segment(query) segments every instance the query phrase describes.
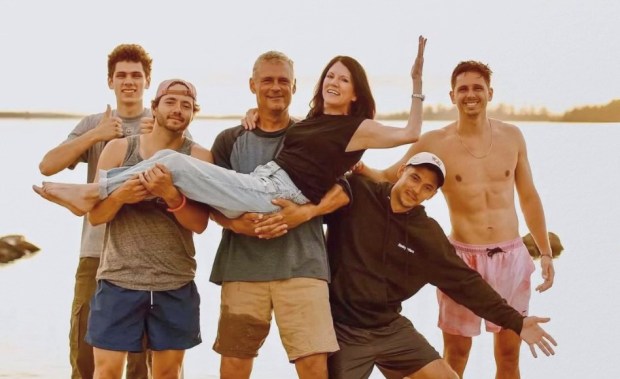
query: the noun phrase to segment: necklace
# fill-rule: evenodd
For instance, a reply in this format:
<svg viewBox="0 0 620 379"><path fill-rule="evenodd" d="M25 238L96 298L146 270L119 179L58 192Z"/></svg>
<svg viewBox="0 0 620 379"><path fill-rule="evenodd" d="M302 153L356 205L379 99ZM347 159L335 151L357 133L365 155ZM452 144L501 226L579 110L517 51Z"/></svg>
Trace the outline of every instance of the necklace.
<svg viewBox="0 0 620 379"><path fill-rule="evenodd" d="M461 138L461 137L458 131L458 129L456 133L458 137L459 141L465 150L473 157L477 159L482 159L486 157L490 154L493 144L493 136L490 119L487 119L488 121L490 133L490 143L487 152L481 156L478 156L473 153L465 144Z"/></svg>

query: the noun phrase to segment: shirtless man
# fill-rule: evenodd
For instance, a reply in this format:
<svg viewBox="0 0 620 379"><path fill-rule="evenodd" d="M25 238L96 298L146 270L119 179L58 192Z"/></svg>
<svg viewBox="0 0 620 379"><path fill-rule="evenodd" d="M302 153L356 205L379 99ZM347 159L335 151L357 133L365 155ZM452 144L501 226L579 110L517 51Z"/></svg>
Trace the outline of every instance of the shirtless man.
<svg viewBox="0 0 620 379"><path fill-rule="evenodd" d="M522 134L516 126L486 117L487 103L492 100L493 90L490 85L491 70L484 64L474 61L466 61L458 64L452 73L450 97L458 110L458 120L443 128L425 133L408 151L402 159L383 171L377 171L362 165L356 170L377 180L397 181L397 169L416 153L426 151L436 154L444 162L448 173L442 191L447 201L452 228L450 238L458 253L469 266L477 270L514 308L527 316L530 294L530 278L534 265L520 237L514 195L515 187L526 224L542 254L541 263L543 283L535 288L539 293L548 289L553 285L554 272L544 213L540 198L534 185L527 156L526 145ZM439 324L444 336L444 358L462 378L468 358L473 336L480 334L480 318L454 302L442 293L438 292L440 309ZM487 322L486 330L495 333L494 347L498 378L520 378L519 363L520 338L516 333Z"/></svg>

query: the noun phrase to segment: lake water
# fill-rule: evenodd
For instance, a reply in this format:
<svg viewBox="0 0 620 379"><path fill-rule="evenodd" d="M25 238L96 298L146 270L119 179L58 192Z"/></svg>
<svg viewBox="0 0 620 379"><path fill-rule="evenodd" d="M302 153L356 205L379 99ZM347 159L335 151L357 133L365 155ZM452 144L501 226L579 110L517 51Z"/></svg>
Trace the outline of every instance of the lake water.
<svg viewBox="0 0 620 379"><path fill-rule="evenodd" d="M533 293L531 305L532 314L553 318L545 327L559 341L556 357L533 359L526 346L522 347L521 369L523 378L617 378L616 358L620 333L617 320L620 309L620 297L615 293L620 283L620 243L612 238L619 230L620 202L618 198L620 156L617 146L620 136L620 124L579 124L519 123L528 144L528 151L535 181L544 205L549 229L560 236L565 247L564 255L555 263L557 274L554 288L542 294ZM2 177L0 189L0 234L22 234L43 249L36 256L0 268L0 378L67 378L71 375L68 360L68 331L75 270L77 264L81 221L63 208L40 199L29 187L44 180L38 171L38 164L44 153L64 139L77 120L0 120L0 161ZM208 277L221 229L213 222L206 232L196 237L198 268L196 281L202 297L201 319L203 343L185 353L185 379L218 378L219 357L211 348L216 332L219 304L219 287L210 283ZM437 310L434 287L426 286L415 298L405 302L403 312L438 350L442 349L441 333L436 326ZM275 326L255 362L252 379L296 378L294 366L288 363ZM485 333L474 342L466 377L480 379L493 378L492 337ZM196 120L190 129L197 141L206 147L210 147L217 133L236 122ZM385 167L400 157L406 148L367 152L363 160L374 167ZM427 204L428 212L449 232L447 211L442 196L437 196ZM81 165L74 171L65 171L55 176L54 181L82 182L85 178L85 166ZM428 130L442 126L444 122L426 122L424 128ZM533 277L536 286L541 280L538 268ZM522 235L528 232L521 220ZM381 377L375 370L373 378Z"/></svg>

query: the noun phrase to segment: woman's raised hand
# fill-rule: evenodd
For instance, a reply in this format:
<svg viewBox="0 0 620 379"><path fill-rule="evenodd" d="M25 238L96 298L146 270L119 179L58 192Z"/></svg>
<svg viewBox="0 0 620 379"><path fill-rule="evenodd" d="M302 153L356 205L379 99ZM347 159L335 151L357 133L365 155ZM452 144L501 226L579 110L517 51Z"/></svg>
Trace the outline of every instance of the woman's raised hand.
<svg viewBox="0 0 620 379"><path fill-rule="evenodd" d="M424 36L419 36L418 49L417 55L413 66L411 70L411 76L413 80L422 80L422 76L424 59L424 52L427 40Z"/></svg>

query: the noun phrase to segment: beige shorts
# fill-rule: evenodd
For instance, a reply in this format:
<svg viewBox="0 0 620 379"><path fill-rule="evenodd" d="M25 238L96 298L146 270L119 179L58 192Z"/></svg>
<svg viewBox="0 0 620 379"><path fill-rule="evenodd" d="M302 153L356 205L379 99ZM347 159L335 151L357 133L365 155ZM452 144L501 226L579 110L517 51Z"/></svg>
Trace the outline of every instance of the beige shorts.
<svg viewBox="0 0 620 379"><path fill-rule="evenodd" d="M530 278L535 269L534 264L521 238L515 240L489 245L470 245L451 240L456 252L465 262L469 267L477 271L489 284L498 293L514 308L524 316L528 315L531 292L531 283ZM439 319L438 326L443 331L450 334L471 337L479 335L481 318L465 307L457 303L438 289L437 294L439 305ZM502 327L485 320L486 331L496 333L500 331Z"/></svg>
<svg viewBox="0 0 620 379"><path fill-rule="evenodd" d="M292 278L292 279L264 282L223 282L221 293L221 310L217 336L213 348L216 352L226 357L247 358L256 357L269 331L273 310L283 345L291 362L303 357L320 353L331 353L339 349L332 321L327 283L323 280L308 278Z"/></svg>

